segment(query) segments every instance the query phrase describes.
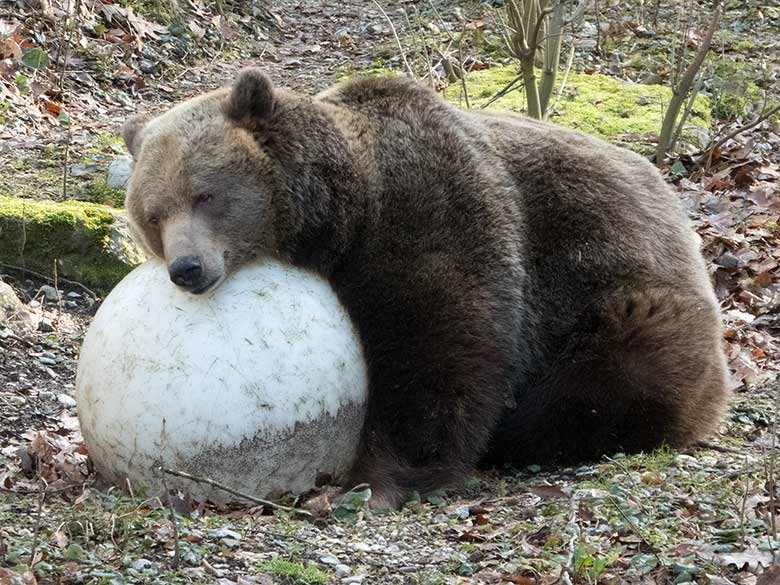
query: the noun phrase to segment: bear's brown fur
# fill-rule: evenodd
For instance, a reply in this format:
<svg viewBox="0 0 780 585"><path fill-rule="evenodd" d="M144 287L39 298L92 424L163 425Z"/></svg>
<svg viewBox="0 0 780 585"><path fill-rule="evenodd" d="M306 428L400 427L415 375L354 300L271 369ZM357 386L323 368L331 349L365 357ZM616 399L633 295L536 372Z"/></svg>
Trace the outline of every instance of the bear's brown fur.
<svg viewBox="0 0 780 585"><path fill-rule="evenodd" d="M328 278L359 330L369 370L370 396L362 446L349 481L371 483L377 504L396 504L412 490L424 492L456 483L475 464L585 460L618 450L641 451L665 443L679 448L713 431L728 399L718 309L697 243L676 198L651 164L634 154L583 134L513 115L457 110L417 83L400 79L364 79L347 82L310 99L279 90L258 69L243 70L231 89L223 89L186 102L155 120L130 119L124 133L136 162L126 202L132 223L149 250L167 260L177 283L194 292L208 291L252 257L273 256L316 271Z"/></svg>

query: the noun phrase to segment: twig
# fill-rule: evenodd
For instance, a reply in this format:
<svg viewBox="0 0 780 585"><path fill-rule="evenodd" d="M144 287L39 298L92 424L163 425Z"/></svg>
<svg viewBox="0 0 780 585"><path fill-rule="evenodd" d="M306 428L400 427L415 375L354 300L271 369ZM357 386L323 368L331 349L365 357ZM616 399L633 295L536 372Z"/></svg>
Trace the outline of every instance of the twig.
<svg viewBox="0 0 780 585"><path fill-rule="evenodd" d="M161 472L161 478L167 499L170 515L170 520L173 528L174 538L174 556L171 563L171 568L175 570L180 566L181 562L179 536L178 526L170 492L167 484L165 472ZM165 449L166 437L166 419L163 417L160 438L160 457L161 463ZM158 468L162 471L163 467ZM128 485L131 483L128 480Z"/></svg>
<svg viewBox="0 0 780 585"><path fill-rule="evenodd" d="M669 147L669 151L674 151L678 141L679 141L687 121L693 109L698 94L702 87L704 82L704 75L699 75L693 89L690 93L689 99L683 112L683 115L681 116L671 140Z"/></svg>
<svg viewBox="0 0 780 585"><path fill-rule="evenodd" d="M567 83L568 77L572 68L575 51L574 43L572 43L570 49L561 83L551 106L549 106L545 115L547 120L550 114L554 111L562 95Z"/></svg>
<svg viewBox="0 0 780 585"><path fill-rule="evenodd" d="M53 287L56 292L57 300L57 314L54 321L55 326L57 326L61 317L63 311L63 307L62 296L59 289L58 274L57 264L58 260L56 257L53 261L53 281L54 279Z"/></svg>
<svg viewBox="0 0 780 585"><path fill-rule="evenodd" d="M457 46L460 72L460 80L465 103L467 109L471 109L466 80L466 72L462 49L463 40L466 32L466 21L464 19L460 37L459 38Z"/></svg>
<svg viewBox="0 0 780 585"><path fill-rule="evenodd" d="M521 75L516 77L508 83L498 92L493 96L486 102L479 107L480 111L485 109L496 101L500 99L513 90L518 83L523 80L523 76Z"/></svg>
<svg viewBox="0 0 780 585"><path fill-rule="evenodd" d="M666 112L659 137L656 153L656 165L663 165L671 141L672 134L676 126L676 120L683 102L688 94L700 69L703 62L709 51L712 39L719 26L723 11L723 4L718 1L711 21L699 48L694 58L688 66L680 81L673 88L673 94Z"/></svg>
<svg viewBox="0 0 780 585"><path fill-rule="evenodd" d="M166 468L162 468L163 472L170 475L190 480L199 483L205 483L241 498L266 507L283 511L299 514L305 516L311 516L311 512L297 508L288 507L241 492L209 478L195 476L188 473Z"/></svg>
<svg viewBox="0 0 780 585"><path fill-rule="evenodd" d="M39 490L38 506L35 522L30 552L30 559L28 565L30 569L33 569L35 562L36 552L40 531L42 512L47 494L48 483L44 479L39 477L39 479L43 487L42 490Z"/></svg>
<svg viewBox="0 0 780 585"><path fill-rule="evenodd" d="M740 511L740 541L743 546L745 545L745 526L746 510L748 498L751 482L751 478L748 476L746 479L745 488L745 492L743 496ZM746 466L747 469L747 463Z"/></svg>
<svg viewBox="0 0 780 585"><path fill-rule="evenodd" d="M571 513L567 528L570 532L570 539L568 545L568 557L565 566L566 567L574 570L573 562L574 562L575 545L578 536L577 523L577 514L578 500L573 497L570 500L570 505Z"/></svg>
<svg viewBox="0 0 780 585"><path fill-rule="evenodd" d="M386 20L390 27L399 49L402 60L409 74L412 78L416 78L413 71L407 60L403 45L392 21L377 0L372 0L374 4Z"/></svg>
<svg viewBox="0 0 780 585"><path fill-rule="evenodd" d="M752 121L736 129L722 138L711 147L707 148L705 152L698 160L695 168L702 166L709 166L713 153L730 140L747 131L757 126L770 117L780 112L780 104L766 110L766 106L762 109L762 113Z"/></svg>
<svg viewBox="0 0 780 585"><path fill-rule="evenodd" d="M20 272L24 274L29 274L53 283L54 279L42 273L31 270L27 268L1 262L0 263L0 267L8 270L12 270ZM73 286L77 286L96 299L100 297L96 293L84 285L78 282L59 277L58 280Z"/></svg>
<svg viewBox="0 0 780 585"><path fill-rule="evenodd" d="M444 20L433 2L429 0L429 5L438 19L449 39L451 44L456 44L458 52L458 70L452 72L460 81L463 97L467 109L471 109L470 101L465 77L466 73L462 49L463 42L466 31L466 21L464 17L463 24L459 38L457 42L447 28ZM446 68L453 69L451 65L448 61L447 57L437 50L442 61L442 65ZM448 78L451 73L448 71Z"/></svg>
<svg viewBox="0 0 780 585"><path fill-rule="evenodd" d="M613 496L609 495L604 499L614 507L629 526L648 548L656 559L659 565L660 566L665 566L659 554L654 546L649 541L638 527L634 523L622 509Z"/></svg>
<svg viewBox="0 0 780 585"><path fill-rule="evenodd" d="M778 421L780 414L780 384L777 384L776 391L773 420L771 430L772 433L771 446L768 469L768 477L770 504L770 516L772 536L773 540L777 541L777 532L775 502L775 456ZM775 550L773 546L771 550L773 557L775 557Z"/></svg>
<svg viewBox="0 0 780 585"><path fill-rule="evenodd" d="M337 507L341 506L346 498L351 495L357 492L370 488L370 484L366 483L361 483L356 485L338 497L337 504L335 501L333 507Z"/></svg>
<svg viewBox="0 0 780 585"><path fill-rule="evenodd" d="M412 36L415 47L415 49L419 50L424 61L428 72L424 77L428 77L429 87L434 88L433 64L428 51L427 42L420 31L421 27L419 23L419 15L415 10L415 15L418 20L418 26L413 25L406 10L403 11L404 16L408 29L412 32Z"/></svg>
<svg viewBox="0 0 780 585"><path fill-rule="evenodd" d="M711 450L718 452L734 454L741 454L742 451L724 446L714 443L702 440L697 442L694 446L698 448Z"/></svg>

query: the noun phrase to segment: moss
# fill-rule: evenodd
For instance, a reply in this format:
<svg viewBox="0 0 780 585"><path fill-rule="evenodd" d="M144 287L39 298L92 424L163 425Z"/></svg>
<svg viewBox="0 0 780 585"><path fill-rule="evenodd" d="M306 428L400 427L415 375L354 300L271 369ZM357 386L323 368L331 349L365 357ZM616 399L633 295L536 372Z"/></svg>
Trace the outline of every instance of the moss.
<svg viewBox="0 0 780 585"><path fill-rule="evenodd" d="M146 0L138 1L122 0L118 3L124 7L132 7L137 14L143 15L157 22L165 25L169 25L178 21L179 19L171 7L173 5L161 0Z"/></svg>
<svg viewBox="0 0 780 585"><path fill-rule="evenodd" d="M722 56L714 60L711 74L707 75L704 86L712 96L713 102L713 115L719 119L729 121L746 118L749 114L751 109L762 102L762 92L753 80L761 77L761 72L757 70L755 65L735 60Z"/></svg>
<svg viewBox="0 0 780 585"><path fill-rule="evenodd" d="M47 274L53 276L55 261L59 276L79 281L103 292L109 290L131 270L142 259L128 239L121 214L105 206L73 201L58 203L0 196L0 261Z"/></svg>
<svg viewBox="0 0 780 585"><path fill-rule="evenodd" d="M330 581L327 575L313 566L306 567L299 563L276 558L272 560L261 563L258 568L262 572L277 578L274 582L277 582L283 585L326 585Z"/></svg>
<svg viewBox="0 0 780 585"><path fill-rule="evenodd" d="M757 46L755 42L751 40L740 40L733 45L732 49L737 52L749 52L757 48Z"/></svg>
<svg viewBox="0 0 780 585"><path fill-rule="evenodd" d="M113 189L108 186L107 180L104 175L99 175L92 179L86 188L87 199L92 202L118 208L122 208L124 204L126 192L122 189Z"/></svg>
<svg viewBox="0 0 780 585"><path fill-rule="evenodd" d="M615 142L626 140L633 141L638 137L657 134L660 129L665 107L671 99L671 90L663 86L622 83L605 75L591 75L571 73L568 78L563 94L555 109L557 113L551 117L551 121ZM517 68L501 67L469 73L467 82L472 107L479 107L518 75ZM709 102L705 96L698 96L688 122L704 128L710 128ZM510 93L493 104L490 108L515 111L524 111L526 107L525 96L521 89ZM456 104L460 103L460 87L452 84L444 92L445 98Z"/></svg>

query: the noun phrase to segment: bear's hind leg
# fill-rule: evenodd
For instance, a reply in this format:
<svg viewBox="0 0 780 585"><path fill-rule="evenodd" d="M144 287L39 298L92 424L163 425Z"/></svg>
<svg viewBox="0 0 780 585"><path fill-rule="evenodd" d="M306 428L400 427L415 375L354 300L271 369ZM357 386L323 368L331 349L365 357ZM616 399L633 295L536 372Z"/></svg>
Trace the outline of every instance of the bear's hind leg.
<svg viewBox="0 0 780 585"><path fill-rule="evenodd" d="M590 333L571 337L570 350L547 360L545 373L519 390L517 408L501 422L493 440L485 463L542 463L552 460L573 462L591 460L616 451L633 452L651 450L665 443L673 447L686 446L712 432L720 419L727 400L727 370L721 344L719 315L713 300L678 289L654 289L643 291L618 291L597 311L596 326Z"/></svg>

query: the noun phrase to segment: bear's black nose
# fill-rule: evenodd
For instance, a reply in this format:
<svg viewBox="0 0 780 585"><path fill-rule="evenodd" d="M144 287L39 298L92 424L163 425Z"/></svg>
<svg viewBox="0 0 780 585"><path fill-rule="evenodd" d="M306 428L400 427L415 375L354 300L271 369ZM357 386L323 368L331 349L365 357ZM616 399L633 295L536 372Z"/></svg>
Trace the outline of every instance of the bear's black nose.
<svg viewBox="0 0 780 585"><path fill-rule="evenodd" d="M172 281L177 285L184 288L194 288L198 282L202 274L202 266L199 256L190 255L177 258L169 265L169 274Z"/></svg>

